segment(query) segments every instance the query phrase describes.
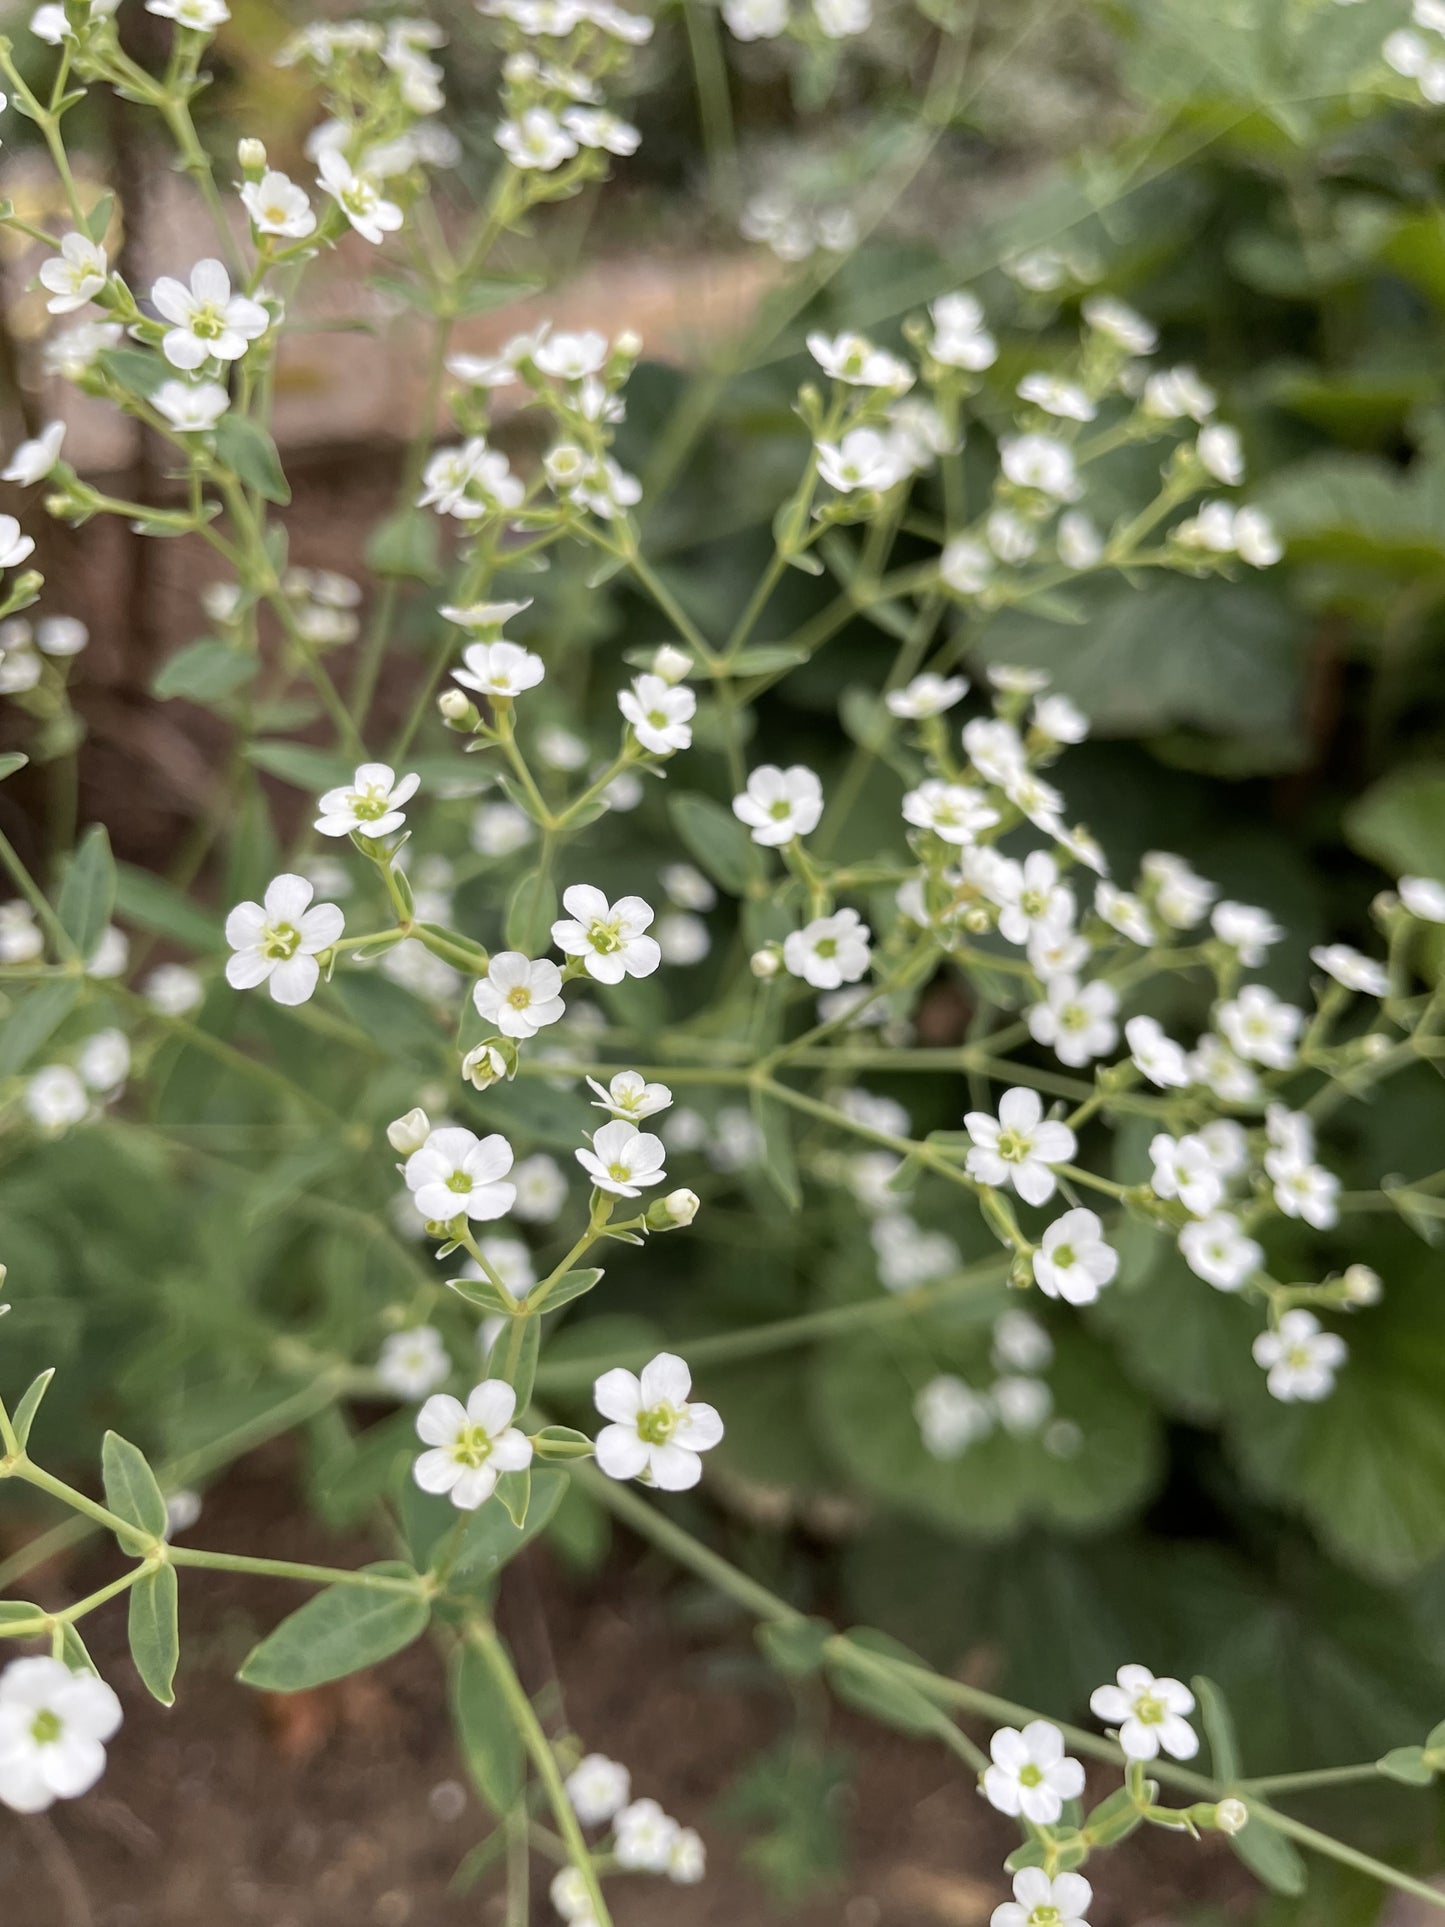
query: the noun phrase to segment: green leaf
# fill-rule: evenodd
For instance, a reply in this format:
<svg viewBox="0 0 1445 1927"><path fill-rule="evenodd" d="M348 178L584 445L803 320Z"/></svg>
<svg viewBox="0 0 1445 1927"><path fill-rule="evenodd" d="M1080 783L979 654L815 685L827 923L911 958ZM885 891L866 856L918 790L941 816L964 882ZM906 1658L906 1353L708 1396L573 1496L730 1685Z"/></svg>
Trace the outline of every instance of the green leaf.
<svg viewBox="0 0 1445 1927"><path fill-rule="evenodd" d="M465 1642L458 1650L451 1669L451 1713L461 1755L474 1788L485 1805L500 1819L510 1810L520 1796L525 1772L525 1748L498 1682L484 1658Z"/></svg>
<svg viewBox="0 0 1445 1927"><path fill-rule="evenodd" d="M98 245L103 242L113 214L115 203L115 195L109 191L100 196L85 218L85 230L91 241Z"/></svg>
<svg viewBox="0 0 1445 1927"><path fill-rule="evenodd" d="M318 793L349 781L353 774L353 765L338 753L280 739L262 739L250 743L246 750L247 760L256 767L296 787Z"/></svg>
<svg viewBox="0 0 1445 1927"><path fill-rule="evenodd" d="M507 1514L513 1526L520 1531L525 1528L531 1497L531 1475L529 1470L504 1473L497 1482L495 1497Z"/></svg>
<svg viewBox="0 0 1445 1927"><path fill-rule="evenodd" d="M169 658L152 679L151 692L161 700L180 698L204 705L218 703L254 679L260 668L259 657L252 652L213 638L203 638Z"/></svg>
<svg viewBox="0 0 1445 1927"><path fill-rule="evenodd" d="M1425 1749L1419 1746L1402 1746L1389 1750L1376 1764L1379 1772L1390 1779L1412 1786L1428 1786L1435 1777L1434 1770L1425 1757Z"/></svg>
<svg viewBox="0 0 1445 1927"><path fill-rule="evenodd" d="M111 916L116 896L116 871L105 826L95 823L84 833L64 877L57 903L57 917L80 957L88 962L95 952Z"/></svg>
<svg viewBox="0 0 1445 1927"><path fill-rule="evenodd" d="M239 1674L241 1681L260 1690L287 1693L315 1687L376 1664L411 1644L424 1631L430 1616L429 1602L419 1593L376 1591L347 1583L326 1588L291 1615L251 1652ZM381 1562L363 1570L398 1578L416 1578L411 1568L397 1562Z"/></svg>
<svg viewBox="0 0 1445 1927"><path fill-rule="evenodd" d="M936 1734L941 1724L948 1724L947 1715L911 1683L878 1664L878 1659L895 1660L923 1668L926 1663L890 1637L867 1627L848 1631L845 1644L855 1650L851 1653L834 1648L827 1660L829 1676L835 1694L853 1708L898 1731L914 1735Z"/></svg>
<svg viewBox="0 0 1445 1927"><path fill-rule="evenodd" d="M232 411L222 416L215 429L215 443L218 456L246 486L256 491L267 501L280 505L289 504L291 493L274 442L269 434L257 423Z"/></svg>
<svg viewBox="0 0 1445 1927"><path fill-rule="evenodd" d="M518 1300L502 1287L485 1278L460 1277L446 1281L448 1287L467 1303L489 1314L499 1314L510 1318L517 1313Z"/></svg>
<svg viewBox="0 0 1445 1927"><path fill-rule="evenodd" d="M159 355L135 348L114 348L104 350L95 358L99 368L129 394L148 399L173 373L169 364Z"/></svg>
<svg viewBox="0 0 1445 1927"><path fill-rule="evenodd" d="M167 1507L161 1488L143 1452L113 1431L106 1431L102 1447L102 1472L107 1508L137 1528L137 1543L126 1550L142 1550L150 1542L164 1539L167 1527Z"/></svg>
<svg viewBox="0 0 1445 1927"><path fill-rule="evenodd" d="M80 997L81 985L74 979L60 979L36 985L19 998L0 1027L0 1076L13 1075L26 1067L37 1053L73 1011Z"/></svg>
<svg viewBox="0 0 1445 1927"><path fill-rule="evenodd" d="M593 1441L589 1435L574 1428L551 1424L532 1435L535 1453L539 1459L562 1460L581 1459L591 1457L594 1449Z"/></svg>
<svg viewBox="0 0 1445 1927"><path fill-rule="evenodd" d="M11 1425L22 1449L26 1446L34 1420L55 1373L53 1367L40 1373L32 1382L20 1400L11 1416Z"/></svg>
<svg viewBox="0 0 1445 1927"><path fill-rule="evenodd" d="M713 799L695 794L682 794L668 799L668 813L675 832L699 865L722 889L737 897L745 894L754 866L752 847L747 831L728 808Z"/></svg>
<svg viewBox="0 0 1445 1927"><path fill-rule="evenodd" d="M1209 1744L1214 1777L1230 1785L1239 1778L1242 1769L1237 1738L1229 1708L1219 1688L1208 1678L1198 1676L1193 1679L1192 1684Z"/></svg>
<svg viewBox="0 0 1445 1927"><path fill-rule="evenodd" d="M515 884L508 902L505 924L505 940L508 947L531 957L539 956L549 945L551 924L558 918L558 893L549 871L540 867L526 873Z"/></svg>
<svg viewBox="0 0 1445 1927"><path fill-rule="evenodd" d="M1346 839L1352 847L1375 860L1393 876L1409 874L1445 877L1445 777L1432 768L1398 771L1372 787L1345 814L1343 824Z"/></svg>
<svg viewBox="0 0 1445 1927"><path fill-rule="evenodd" d="M453 1585L464 1581L473 1586L485 1586L543 1530L559 1506L569 1484L569 1475L562 1470L545 1468L532 1473L530 1499L524 1525L518 1527L501 1506L488 1503L470 1515L452 1566L451 1578Z"/></svg>
<svg viewBox="0 0 1445 1927"><path fill-rule="evenodd" d="M435 580L439 572L440 540L436 519L423 509L407 508L377 524L366 546L365 557L368 567L377 575L406 577L427 582Z"/></svg>
<svg viewBox="0 0 1445 1927"><path fill-rule="evenodd" d="M7 752L0 755L0 781L4 780L26 766L30 759L22 752Z"/></svg>
<svg viewBox="0 0 1445 1927"><path fill-rule="evenodd" d="M603 1268L583 1268L568 1271L551 1287L542 1303L543 1312L549 1313L593 1290L605 1274Z"/></svg>
<svg viewBox="0 0 1445 1927"><path fill-rule="evenodd" d="M755 1630L758 1644L772 1665L786 1677L795 1678L816 1674L824 1665L826 1644L833 1636L833 1628L825 1619L790 1619L780 1623L763 1623Z"/></svg>
<svg viewBox="0 0 1445 1927"><path fill-rule="evenodd" d="M212 912L190 900L163 879L129 864L117 864L116 907L130 923L204 954L220 948L222 929Z"/></svg>
<svg viewBox="0 0 1445 1927"><path fill-rule="evenodd" d="M1239 1833L1228 1837L1229 1845L1235 1854L1265 1886L1277 1893L1295 1897L1305 1890L1307 1875L1305 1863L1293 1843L1251 1810L1249 1822Z"/></svg>
<svg viewBox="0 0 1445 1927"><path fill-rule="evenodd" d="M128 1637L132 1658L142 1682L155 1699L167 1707L174 1703L173 1681L179 1657L178 1584L175 1568L167 1562L151 1568L129 1591Z"/></svg>
<svg viewBox="0 0 1445 1927"><path fill-rule="evenodd" d="M802 1206L802 1195L788 1114L784 1104L756 1087L751 1094L751 1108L762 1135L764 1148L764 1167L768 1178L789 1210L796 1211Z"/></svg>

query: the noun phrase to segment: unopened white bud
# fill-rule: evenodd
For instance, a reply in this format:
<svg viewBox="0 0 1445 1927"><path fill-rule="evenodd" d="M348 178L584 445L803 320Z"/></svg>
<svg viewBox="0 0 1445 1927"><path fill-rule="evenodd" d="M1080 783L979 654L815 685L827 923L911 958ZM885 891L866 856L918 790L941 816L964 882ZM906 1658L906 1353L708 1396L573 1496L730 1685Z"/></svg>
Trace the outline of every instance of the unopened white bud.
<svg viewBox="0 0 1445 1927"><path fill-rule="evenodd" d="M243 174L247 179L259 179L267 168L267 152L263 143L257 138L242 138L237 144L237 160Z"/></svg>
<svg viewBox="0 0 1445 1927"><path fill-rule="evenodd" d="M991 929L993 924L993 915L984 905L976 904L964 911L961 920L966 930L973 934L982 934Z"/></svg>
<svg viewBox="0 0 1445 1927"><path fill-rule="evenodd" d="M1218 1802L1215 1811L1215 1822L1218 1829L1227 1835L1235 1835L1241 1832L1249 1822L1248 1808L1242 1800L1231 1797Z"/></svg>
<svg viewBox="0 0 1445 1927"><path fill-rule="evenodd" d="M668 1193L662 1201L663 1208L673 1224L680 1227L692 1224L700 1207L700 1200L697 1194L689 1189L681 1188Z"/></svg>
<svg viewBox="0 0 1445 1927"><path fill-rule="evenodd" d="M652 663L652 672L671 685L676 685L687 677L693 666L693 658L686 652L672 645L662 645L655 653Z"/></svg>
<svg viewBox="0 0 1445 1927"><path fill-rule="evenodd" d="M1365 1307L1379 1303L1383 1295L1383 1283L1378 1273L1371 1267L1362 1263L1354 1263L1347 1267L1341 1279L1347 1301L1353 1305Z"/></svg>
<svg viewBox="0 0 1445 1927"><path fill-rule="evenodd" d="M441 693L437 699L437 707L442 717L447 721L459 723L466 719L472 707L470 701L460 689L450 689Z"/></svg>
<svg viewBox="0 0 1445 1927"><path fill-rule="evenodd" d="M422 1148L432 1128L425 1109L415 1107L406 1114L392 1121L387 1127L387 1138L391 1146L399 1155L408 1156Z"/></svg>
<svg viewBox="0 0 1445 1927"><path fill-rule="evenodd" d="M1382 1033L1373 1032L1366 1035L1361 1041L1360 1048L1363 1056L1371 1060L1386 1055L1392 1047L1390 1039Z"/></svg>
<svg viewBox="0 0 1445 1927"><path fill-rule="evenodd" d="M614 352L631 360L636 358L641 354L643 346L642 337L634 330L627 329L619 333L614 340Z"/></svg>
<svg viewBox="0 0 1445 1927"><path fill-rule="evenodd" d="M764 948L753 953L750 959L750 966L753 976L763 980L771 979L778 974L782 966L782 959L776 948Z"/></svg>

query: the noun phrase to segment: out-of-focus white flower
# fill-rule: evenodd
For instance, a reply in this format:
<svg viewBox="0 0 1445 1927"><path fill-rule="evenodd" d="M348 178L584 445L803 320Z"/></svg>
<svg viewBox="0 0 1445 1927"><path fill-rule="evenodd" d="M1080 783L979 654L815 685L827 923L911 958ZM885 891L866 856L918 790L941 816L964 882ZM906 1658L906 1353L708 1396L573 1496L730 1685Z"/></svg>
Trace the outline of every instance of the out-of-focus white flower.
<svg viewBox="0 0 1445 1927"><path fill-rule="evenodd" d="M252 223L260 233L290 239L304 238L315 231L316 219L305 190L281 171L269 169L258 180L243 182L240 191L240 198Z"/></svg>
<svg viewBox="0 0 1445 1927"><path fill-rule="evenodd" d="M844 333L832 338L816 330L807 336L807 349L822 369L835 379L851 385L897 393L912 386L914 372L900 358L879 349L860 334Z"/></svg>
<svg viewBox="0 0 1445 1927"><path fill-rule="evenodd" d="M49 292L48 311L53 314L66 314L81 308L105 287L108 276L108 259L104 248L80 233L72 231L62 237L59 254L46 260L39 270L39 282Z"/></svg>
<svg viewBox="0 0 1445 1927"><path fill-rule="evenodd" d="M870 931L852 907L809 922L802 930L791 932L784 941L783 958L786 971L820 989L837 989L841 984L857 982L867 973L871 965Z"/></svg>
<svg viewBox="0 0 1445 1927"><path fill-rule="evenodd" d="M1220 1211L1182 1227L1178 1241L1179 1249L1191 1271L1218 1290L1235 1292L1261 1267L1264 1256L1262 1247L1245 1233L1237 1217L1229 1212Z"/></svg>
<svg viewBox="0 0 1445 1927"><path fill-rule="evenodd" d="M424 1398L446 1380L452 1368L441 1335L432 1326L424 1325L391 1334L383 1342L377 1366L377 1379L382 1388L397 1398L408 1401Z"/></svg>
<svg viewBox="0 0 1445 1927"><path fill-rule="evenodd" d="M59 1799L75 1798L87 1792L100 1779L106 1764L105 1746L123 1722L120 1704L113 1690L90 1672L74 1672L59 1659L37 1656L14 1659L0 1673L0 1802L19 1813L40 1813Z"/></svg>
<svg viewBox="0 0 1445 1927"><path fill-rule="evenodd" d="M1078 1068L1113 1051L1118 1035L1117 1023L1118 997L1112 986L1103 978L1083 985L1069 975L1051 976L1045 987L1045 1001L1030 1007L1024 1015L1033 1040L1052 1048L1061 1063Z"/></svg>
<svg viewBox="0 0 1445 1927"><path fill-rule="evenodd" d="M1323 1400L1333 1389L1335 1375L1347 1359L1348 1347L1337 1334L1323 1330L1317 1317L1305 1308L1293 1308L1283 1313L1275 1330L1262 1333L1254 1340L1252 1350L1255 1361L1267 1374L1267 1387L1272 1396L1284 1402Z"/></svg>
<svg viewBox="0 0 1445 1927"><path fill-rule="evenodd" d="M1075 1305L1093 1303L1118 1272L1119 1254L1105 1241L1100 1217L1090 1210L1077 1208L1065 1213L1046 1229L1039 1249L1033 1254L1032 1265L1035 1282L1048 1295Z"/></svg>
<svg viewBox="0 0 1445 1927"><path fill-rule="evenodd" d="M48 476L58 461L66 430L65 422L57 420L48 424L37 437L23 441L18 445L0 474L0 479L22 486L31 486Z"/></svg>

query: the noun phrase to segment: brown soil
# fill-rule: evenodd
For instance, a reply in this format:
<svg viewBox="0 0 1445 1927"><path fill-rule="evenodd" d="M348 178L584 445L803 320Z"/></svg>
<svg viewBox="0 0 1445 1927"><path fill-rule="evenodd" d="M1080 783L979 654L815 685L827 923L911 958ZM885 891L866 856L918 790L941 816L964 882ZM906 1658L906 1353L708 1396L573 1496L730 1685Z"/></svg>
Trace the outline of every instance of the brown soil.
<svg viewBox="0 0 1445 1927"><path fill-rule="evenodd" d="M123 1697L127 1719L97 1792L39 1819L0 1818L0 1890L6 1927L425 1927L500 1927L504 1906L495 1876L463 1895L448 1890L458 1864L491 1825L465 1781L449 1732L438 1658L425 1641L371 1674L297 1697L258 1696L232 1677L248 1646L298 1600L294 1586L193 1571L182 1586L183 1660L176 1708L166 1712L144 1696L126 1654L123 1609L108 1608L85 1626L98 1664ZM941 1752L834 1711L827 1714L826 1745L852 1754L857 1770L841 1816L851 1862L844 1881L802 1904L779 1907L744 1864L747 1837L717 1811L723 1795L763 1748L793 1730L793 1709L754 1652L745 1625L697 1624L697 1595L624 1548L595 1580L576 1582L541 1551L517 1573L507 1608L517 1660L535 1691L555 1663L569 1728L632 1767L635 1786L702 1831L711 1853L708 1881L694 1890L637 1877L610 1888L621 1927L981 1927L1007 1890L998 1867L1017 1837L974 1793L959 1765ZM1206 1898L1245 1918L1249 1883L1220 1847L1158 1837L1134 1841L1098 1866L1093 1927L1161 1927ZM194 1541L240 1551L351 1563L375 1554L360 1540L321 1542L294 1500L287 1450L273 1447L242 1464L210 1495ZM104 1556L94 1551L27 1581L27 1591L60 1604L110 1575ZM551 1921L541 1862L533 1921Z"/></svg>

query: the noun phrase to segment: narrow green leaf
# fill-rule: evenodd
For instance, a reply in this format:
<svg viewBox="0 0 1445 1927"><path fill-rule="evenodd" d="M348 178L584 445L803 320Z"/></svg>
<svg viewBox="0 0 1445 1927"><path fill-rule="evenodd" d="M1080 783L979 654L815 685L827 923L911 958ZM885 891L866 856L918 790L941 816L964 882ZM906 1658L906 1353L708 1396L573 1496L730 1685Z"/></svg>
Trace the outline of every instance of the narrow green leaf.
<svg viewBox="0 0 1445 1927"><path fill-rule="evenodd" d="M567 1272L552 1286L543 1302L543 1310L549 1313L594 1289L605 1274L603 1268L583 1268Z"/></svg>
<svg viewBox="0 0 1445 1927"><path fill-rule="evenodd" d="M462 1277L445 1281L448 1287L469 1304L489 1314L514 1315L519 1301L500 1286L489 1280Z"/></svg>
<svg viewBox="0 0 1445 1927"><path fill-rule="evenodd" d="M16 1407L11 1419L12 1427L22 1448L26 1447L32 1425L41 1403L55 1374L55 1368L49 1368L41 1373L33 1380Z"/></svg>
<svg viewBox="0 0 1445 1927"><path fill-rule="evenodd" d="M173 372L161 356L140 349L119 347L102 351L96 358L100 370L128 393L144 398L150 397Z"/></svg>
<svg viewBox="0 0 1445 1927"><path fill-rule="evenodd" d="M816 1674L823 1667L827 1642L833 1635L833 1629L827 1621L815 1618L791 1620L779 1624L765 1623L757 1627L756 1636L759 1645L772 1665L786 1677L795 1678Z"/></svg>
<svg viewBox="0 0 1445 1927"><path fill-rule="evenodd" d="M245 485L255 490L266 500L281 505L290 502L291 494L273 439L259 424L233 412L228 412L218 422L215 432L216 449L219 456Z"/></svg>
<svg viewBox="0 0 1445 1927"><path fill-rule="evenodd" d="M0 781L4 780L27 765L29 758L21 752L8 752L0 755Z"/></svg>
<svg viewBox="0 0 1445 1927"><path fill-rule="evenodd" d="M436 519L424 510L410 508L401 511L378 524L366 546L365 557L368 567L378 575L407 577L424 581L434 580L439 572L440 540Z"/></svg>
<svg viewBox="0 0 1445 1927"><path fill-rule="evenodd" d="M168 1563L151 1568L130 1590L128 1628L130 1651L140 1679L154 1698L167 1707L174 1703L173 1681L179 1657L178 1584L175 1568Z"/></svg>
<svg viewBox="0 0 1445 1927"><path fill-rule="evenodd" d="M790 1210L797 1211L803 1202L788 1114L782 1103L756 1088L752 1093L752 1110L763 1137L765 1150L764 1168L770 1181Z"/></svg>
<svg viewBox="0 0 1445 1927"><path fill-rule="evenodd" d="M249 1656L238 1675L242 1682L262 1690L286 1693L314 1687L374 1665L411 1644L425 1630L430 1614L429 1602L418 1593L381 1592L349 1584L328 1587L283 1621ZM397 1577L415 1577L411 1568L393 1561L365 1567L366 1571Z"/></svg>
<svg viewBox="0 0 1445 1927"><path fill-rule="evenodd" d="M1402 1746L1390 1750L1376 1764L1381 1774L1400 1783L1415 1786L1429 1785L1435 1777L1434 1770L1426 1757L1425 1750L1419 1746Z"/></svg>
<svg viewBox="0 0 1445 1927"><path fill-rule="evenodd" d="M139 1449L111 1430L104 1435L102 1450L102 1472L107 1507L137 1528L139 1547L164 1538L167 1527L167 1508L161 1488L145 1457Z"/></svg>
<svg viewBox="0 0 1445 1927"><path fill-rule="evenodd" d="M57 917L80 957L87 961L93 956L111 916L116 896L116 873L105 826L95 823L84 833L65 875L57 903Z"/></svg>
<svg viewBox="0 0 1445 1927"><path fill-rule="evenodd" d="M489 1503L470 1516L451 1568L451 1584L465 1583L478 1586L488 1584L549 1523L569 1485L569 1474L559 1469L543 1468L532 1473L530 1501L524 1526L516 1526L503 1507Z"/></svg>
<svg viewBox="0 0 1445 1927"><path fill-rule="evenodd" d="M727 807L708 797L685 793L669 800L668 811L674 830L703 870L721 887L733 895L744 895L754 865L748 833Z"/></svg>
<svg viewBox="0 0 1445 1927"><path fill-rule="evenodd" d="M451 1713L461 1755L474 1788L486 1806L500 1818L510 1810L522 1791L525 1757L523 1745L501 1690L485 1660L468 1645L459 1647L451 1672Z"/></svg>
<svg viewBox="0 0 1445 1927"><path fill-rule="evenodd" d="M1236 1855L1265 1886L1277 1893L1295 1897L1304 1891L1307 1875L1304 1861L1292 1842L1252 1811L1248 1823L1238 1834L1228 1836L1230 1847Z"/></svg>
<svg viewBox="0 0 1445 1927"><path fill-rule="evenodd" d="M531 1495L531 1475L529 1470L502 1474L497 1483L495 1497L506 1512L514 1527L520 1531L525 1528Z"/></svg>
<svg viewBox="0 0 1445 1927"><path fill-rule="evenodd" d="M867 1656L897 1660L920 1667L925 1663L889 1636L868 1628L858 1628L847 1633L846 1644L858 1653L836 1652L828 1658L828 1670L835 1693L846 1703L895 1730L917 1735L935 1733L947 1716L909 1682L881 1668Z"/></svg>
<svg viewBox="0 0 1445 1927"><path fill-rule="evenodd" d="M1242 1767L1233 1718L1221 1690L1206 1677L1194 1677L1192 1684L1209 1744L1215 1778L1230 1785L1241 1775Z"/></svg>
<svg viewBox="0 0 1445 1927"><path fill-rule="evenodd" d="M539 956L549 943L551 924L557 919L559 906L556 887L548 871L539 869L525 873L514 886L507 908L505 934L507 946L530 956Z"/></svg>
<svg viewBox="0 0 1445 1927"><path fill-rule="evenodd" d="M247 760L254 766L296 787L319 793L349 780L353 772L351 763L336 753L281 739L261 739L250 743L246 750Z"/></svg>
<svg viewBox="0 0 1445 1927"><path fill-rule="evenodd" d="M203 953L220 948L221 924L210 911L196 904L160 878L127 863L117 865L117 908L129 922Z"/></svg>
<svg viewBox="0 0 1445 1927"><path fill-rule="evenodd" d="M91 241L97 244L103 242L113 214L115 203L115 194L106 191L98 199L85 218L85 230Z"/></svg>
<svg viewBox="0 0 1445 1927"><path fill-rule="evenodd" d="M180 698L202 705L218 703L255 678L260 666L258 655L214 638L202 638L170 657L152 678L151 693L161 700Z"/></svg>

